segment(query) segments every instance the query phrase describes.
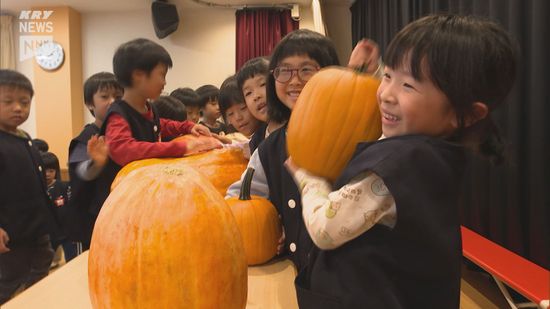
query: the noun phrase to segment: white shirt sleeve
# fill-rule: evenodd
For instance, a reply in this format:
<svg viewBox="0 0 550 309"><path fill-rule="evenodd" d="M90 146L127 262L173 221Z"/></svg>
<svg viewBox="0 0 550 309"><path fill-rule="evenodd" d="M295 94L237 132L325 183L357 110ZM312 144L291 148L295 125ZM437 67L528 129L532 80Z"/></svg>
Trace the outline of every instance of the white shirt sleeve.
<svg viewBox="0 0 550 309"><path fill-rule="evenodd" d="M100 168L95 165L91 159L89 159L81 162L77 165L76 169L76 173L78 177L85 181L89 181L93 180L98 177L101 172L103 169L103 167Z"/></svg>
<svg viewBox="0 0 550 309"><path fill-rule="evenodd" d="M314 243L323 250L334 249L359 236L376 224L383 224L393 229L397 219L395 201L380 177L371 172L366 172L359 175L350 182L337 191L331 192L331 185L324 179L310 175L304 169L299 169L294 176L302 195L303 216L306 227Z"/></svg>
<svg viewBox="0 0 550 309"><path fill-rule="evenodd" d="M251 167L255 169L255 171L252 180L250 193L267 199L269 196L269 189L265 172L261 163L259 155L257 148L250 158L247 167ZM229 186L225 197L226 199L232 197L237 196L238 198L242 182L247 171L245 170L238 181Z"/></svg>

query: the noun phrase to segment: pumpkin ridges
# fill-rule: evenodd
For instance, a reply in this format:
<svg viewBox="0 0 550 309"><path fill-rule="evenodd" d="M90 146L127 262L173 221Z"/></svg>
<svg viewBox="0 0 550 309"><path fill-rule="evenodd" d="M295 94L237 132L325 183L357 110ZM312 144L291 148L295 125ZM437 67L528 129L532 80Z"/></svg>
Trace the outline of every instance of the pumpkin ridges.
<svg viewBox="0 0 550 309"><path fill-rule="evenodd" d="M123 301L122 308L149 307L175 307L179 305L169 302L174 300L183 301L188 300L186 308L215 307L211 296L199 303L200 298L195 296L204 295L205 283L210 289L216 286L216 276L221 278L232 273L238 275L239 284L225 284L222 293L214 293L219 299L225 294L225 302L219 302L217 307L227 307L227 295L236 295L231 297L242 297L236 307L244 309L246 298L246 264L239 232L232 216L223 199L204 178L187 166L176 168L189 171L183 176L186 183L181 183L180 176L164 177L159 170L165 166L146 167L136 171L126 179L111 193L96 222L89 259L90 285L92 291L95 287L95 282L103 278L94 277L93 272L99 266L98 261L112 258L105 255L105 250L112 246L121 250L132 250L132 246L138 243L143 244L135 249L142 252L127 256L130 269L113 281L122 280L126 278L143 283L140 289L131 289L131 284L123 290L114 285L104 286L113 295L120 297L119 301ZM191 227L205 220L209 222L234 222L226 226L200 224L198 229L203 229L203 235L208 235L210 240L203 243L191 234L196 232ZM232 265L237 257L243 262L237 267L229 267L224 274L213 276L221 266L214 263L224 262L223 265ZM191 282L187 275L193 276L206 269L213 270L202 282ZM172 272L166 267L167 263L177 268L183 263L190 266L184 276L178 271ZM202 255L200 259L189 260L189 254L199 249L208 253ZM125 302L129 295L122 294L134 293L134 300L140 300L140 304ZM128 233L123 233L117 229L119 223L124 223L129 229ZM173 298L159 297L162 293L167 293L174 290ZM156 291L155 297L145 297L144 291ZM234 235L234 241L225 242L220 246L219 241L224 239L229 240L229 235ZM134 198L136 189L143 197L138 200ZM189 225L182 224L182 219L190 218ZM132 232L132 226L137 228L138 235ZM185 287L184 283L191 284L184 290L177 287ZM186 239L190 240L185 246L181 243ZM131 259L133 255L137 264L132 264ZM102 263L112 268L117 265ZM143 280L139 281L138 274L143 275ZM106 231L113 231L113 235L107 235ZM128 193L134 190L134 197ZM142 273L134 274L140 268ZM105 297L99 301L109 301ZM194 202L181 205L187 201ZM114 204L120 199L121 203ZM211 260L208 256L215 256Z"/></svg>
<svg viewBox="0 0 550 309"><path fill-rule="evenodd" d="M134 170L147 166L161 164L172 164L176 165L183 162L198 170L209 179L212 184L217 188L219 193L224 195L229 185L236 181L240 176L246 167L247 161L240 149L231 148L229 149L215 149L207 152L180 158L164 158L160 159L156 158L140 160L129 163L121 169L113 181L111 187L111 191L126 177ZM218 172L222 168L223 174Z"/></svg>
<svg viewBox="0 0 550 309"><path fill-rule="evenodd" d="M365 116L371 113L366 111L368 107L366 103L360 110L358 106L354 106L359 110L348 109L347 115L351 115L351 117L347 117L346 121L350 121L351 123L355 123L362 124L365 120ZM344 145L342 147L347 150L351 149L352 154L358 139L360 142L361 138L365 133L360 131L355 131L351 137L345 138L340 138L345 141ZM363 84L358 81L354 81L353 85L355 93L350 93L350 97L358 96L364 91L363 88L367 86ZM346 162L338 162L335 157L336 155L339 156L340 154L333 153L333 156L328 161L338 163L337 168L341 170L346 166ZM354 76L356 80L358 79L357 76Z"/></svg>
<svg viewBox="0 0 550 309"><path fill-rule="evenodd" d="M331 67L323 69L312 77L305 86L290 117L287 135L287 146L289 155L293 157L296 164L314 174L334 181L353 154L356 143L378 138L381 130L380 119L376 97L376 88L379 82L369 77L354 72L348 69ZM373 127L371 122L375 122L377 126ZM303 113L308 109L308 114Z"/></svg>
<svg viewBox="0 0 550 309"><path fill-rule="evenodd" d="M255 196L250 196L250 186L254 170L253 168L248 168L242 181L239 199L234 197L227 200L238 227L241 233L248 264L253 265L263 263L272 258L276 253L276 249L279 238L282 232L277 213L274 206L268 200Z"/></svg>
<svg viewBox="0 0 550 309"><path fill-rule="evenodd" d="M353 141L353 135L351 139L350 137L342 136L345 134L343 130L340 130L335 141L340 145L335 146L343 149L348 149ZM343 154L335 152L330 152L331 154L327 160L330 170L339 169L343 169L344 167L343 165L337 158ZM340 121L347 122L356 123L355 119L353 119L356 111L352 108L348 108L345 113L341 113L343 119ZM353 91L357 89L356 76L352 75L349 79L353 79L353 86L352 91L349 92L345 98L345 102L351 101L351 100L355 93ZM340 114L336 111L334 111L335 114Z"/></svg>
<svg viewBox="0 0 550 309"><path fill-rule="evenodd" d="M307 118L308 115L313 115L316 117L323 117L323 119L318 122L324 123L324 113L317 114L313 113L316 108L315 103L319 101L318 98L321 94L320 92L312 93L311 89L310 82L314 80L319 73L316 73L304 87L296 103L296 106L292 112L291 117L294 121L289 121L287 134L287 146L289 155L294 148L300 147L301 146L294 143L299 140L306 140L308 132L305 130L300 130L300 128L307 124L308 119ZM318 139L312 142L316 144L311 146L315 149L317 149L322 141ZM308 104L304 100L300 100L305 96L310 97L308 102L312 102L312 104ZM288 136L294 135L298 138L294 139L288 138ZM314 154L311 159L315 160ZM303 167L307 169L307 166L301 166Z"/></svg>
<svg viewBox="0 0 550 309"><path fill-rule="evenodd" d="M340 113L336 113L334 112L341 108L338 104L346 104L347 102L344 97L343 102L334 102L334 97L336 92L337 92L342 81L342 74L334 74L333 78L335 81L330 80L323 85L333 85L334 87L326 96L325 100L333 104L328 104L328 110L325 114L325 120L322 122L323 124L328 123L328 127L334 128L338 127L340 121L345 121L347 115L343 115ZM318 146L313 149L317 149L318 153L332 153L331 150L333 147L333 140L332 136L328 135L322 135L319 140ZM337 136L341 135L343 131L336 131ZM334 164L333 162L327 161L328 164ZM329 121L326 120L327 117ZM336 83L336 85L332 84Z"/></svg>

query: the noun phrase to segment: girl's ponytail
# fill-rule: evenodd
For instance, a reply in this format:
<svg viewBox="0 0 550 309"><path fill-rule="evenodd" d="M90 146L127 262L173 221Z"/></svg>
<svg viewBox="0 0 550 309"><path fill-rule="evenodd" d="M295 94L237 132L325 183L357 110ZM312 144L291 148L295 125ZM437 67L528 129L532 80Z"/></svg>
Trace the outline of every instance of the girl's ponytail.
<svg viewBox="0 0 550 309"><path fill-rule="evenodd" d="M482 122L486 122L485 128L486 127L484 139L481 140L479 146L479 153L484 156L488 158L492 164L497 165L502 164L505 158L505 145L504 141L501 136L498 128L490 117L488 117Z"/></svg>
<svg viewBox="0 0 550 309"><path fill-rule="evenodd" d="M500 132L498 128L491 118L490 113L487 117L467 128L462 129L460 142L478 154L486 158L494 165L499 165L503 163L505 159L506 147L505 143L501 136Z"/></svg>

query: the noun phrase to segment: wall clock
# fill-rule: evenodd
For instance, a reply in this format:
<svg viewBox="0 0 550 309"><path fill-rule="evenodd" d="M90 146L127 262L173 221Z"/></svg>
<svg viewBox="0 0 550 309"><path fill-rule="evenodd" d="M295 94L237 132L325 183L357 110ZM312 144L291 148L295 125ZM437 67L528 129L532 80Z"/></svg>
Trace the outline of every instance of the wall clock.
<svg viewBox="0 0 550 309"><path fill-rule="evenodd" d="M58 69L63 64L64 60L64 51L62 47L58 42L49 41L44 43L35 50L35 58L38 65L42 68L48 71Z"/></svg>

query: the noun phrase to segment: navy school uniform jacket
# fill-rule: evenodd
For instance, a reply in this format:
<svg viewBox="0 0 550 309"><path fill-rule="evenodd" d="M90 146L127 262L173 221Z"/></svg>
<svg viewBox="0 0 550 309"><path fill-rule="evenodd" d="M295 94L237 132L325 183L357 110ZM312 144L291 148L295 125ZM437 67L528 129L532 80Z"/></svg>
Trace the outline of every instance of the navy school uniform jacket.
<svg viewBox="0 0 550 309"><path fill-rule="evenodd" d="M47 187L47 193L50 199L54 209L58 222L57 228L52 235L51 239L52 245L55 249L59 244L67 239L65 230L66 230L64 222L66 222L66 217L68 214L68 204L70 192L70 188L67 182L63 182L59 179L57 179L54 184Z"/></svg>
<svg viewBox="0 0 550 309"><path fill-rule="evenodd" d="M321 250L315 247L307 268L301 272L295 281L300 308L459 308L460 285L461 241L459 225L458 199L461 177L465 161L464 151L461 146L425 136L411 135L384 139L374 143L359 144L351 161L335 184L335 189L339 189L363 171L371 170L381 177L395 199L397 212L397 222L393 229L380 225L376 225L355 239L333 250Z"/></svg>
<svg viewBox="0 0 550 309"><path fill-rule="evenodd" d="M153 115L153 121L146 120L139 112L134 109L123 100L118 100L111 105L108 111L101 129L101 135L105 135L106 130L109 117L114 113L121 115L129 123L133 138L139 141L151 142L155 142L159 141L160 133L160 120L153 104L148 104L148 107L152 109ZM97 194L90 210L96 218L102 206L107 197L110 192L110 187L117 173L122 167L110 159L98 179Z"/></svg>
<svg viewBox="0 0 550 309"><path fill-rule="evenodd" d="M88 182L80 181L84 187L83 198L81 199L75 196L74 202L80 216L81 221L86 228L79 236L80 240L84 242L89 243L95 221L103 204L110 192L110 187L112 182L121 168L122 167L110 159L109 161L96 180ZM114 113L121 115L129 123L133 138L139 141L155 142L159 140L160 128L160 121L154 105L147 105L153 110L153 122L147 120L123 100L117 100L110 106L99 134L104 136L106 129L109 117ZM73 192L76 196L78 188L75 187ZM78 175L71 175L72 179Z"/></svg>
<svg viewBox="0 0 550 309"><path fill-rule="evenodd" d="M285 233L285 249L288 253L290 258L299 270L305 266L313 243L306 229L302 216L302 211L301 196L297 187L291 176L283 164L288 157L286 149L286 133L287 125L275 131L259 145L258 149L260 160L264 169L268 183L269 191L269 199L276 208L281 218Z"/></svg>
<svg viewBox="0 0 550 309"><path fill-rule="evenodd" d="M249 142L250 153L252 154L258 147L261 142L265 139L265 134L267 129L267 125L266 123L262 123L252 136Z"/></svg>
<svg viewBox="0 0 550 309"><path fill-rule="evenodd" d="M31 139L17 136L0 130L0 178L3 182L0 186L0 227L6 231L10 239L8 246L14 248L31 244L41 237L56 231L57 224L51 203L46 191L45 172L39 153L32 145Z"/></svg>
<svg viewBox="0 0 550 309"><path fill-rule="evenodd" d="M71 141L69 148L69 170L71 193L69 204L63 212L63 224L65 228L65 232L69 240L76 241L82 241L89 244L89 239L93 225L93 217L89 211L92 199L95 192L96 179L88 181L83 180L77 175L76 170L78 164L89 159L87 152L87 144L92 136L100 133L100 128L92 123L86 125L81 133Z"/></svg>

